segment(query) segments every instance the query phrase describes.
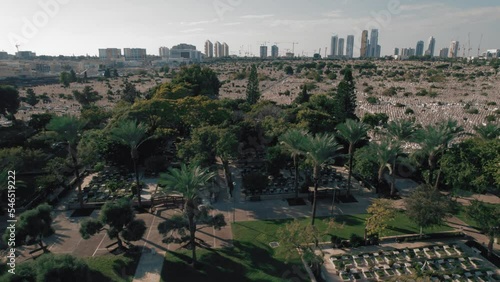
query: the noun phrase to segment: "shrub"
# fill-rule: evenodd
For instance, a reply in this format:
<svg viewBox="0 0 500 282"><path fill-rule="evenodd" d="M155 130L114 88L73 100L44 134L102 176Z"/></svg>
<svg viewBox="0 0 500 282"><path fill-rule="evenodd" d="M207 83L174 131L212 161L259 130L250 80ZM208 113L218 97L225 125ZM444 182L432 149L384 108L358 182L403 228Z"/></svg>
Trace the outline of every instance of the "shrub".
<svg viewBox="0 0 500 282"><path fill-rule="evenodd" d="M405 114L407 115L414 114L414 110L410 109L412 108L408 108L405 110Z"/></svg>
<svg viewBox="0 0 500 282"><path fill-rule="evenodd" d="M367 102L370 104L378 104L379 102L379 101L376 97L370 96L366 98Z"/></svg>
<svg viewBox="0 0 500 282"><path fill-rule="evenodd" d="M361 246L364 244L364 238L358 235L353 233L350 237L350 243L353 248Z"/></svg>

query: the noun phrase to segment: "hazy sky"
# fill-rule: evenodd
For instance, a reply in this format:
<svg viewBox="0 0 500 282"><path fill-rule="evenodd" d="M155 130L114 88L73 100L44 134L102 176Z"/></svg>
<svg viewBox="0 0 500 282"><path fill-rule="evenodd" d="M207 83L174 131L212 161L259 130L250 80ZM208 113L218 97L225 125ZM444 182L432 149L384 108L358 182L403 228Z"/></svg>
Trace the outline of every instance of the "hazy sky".
<svg viewBox="0 0 500 282"><path fill-rule="evenodd" d="M2 0L0 14L0 49L14 54L16 43L20 44L20 50L28 50L47 55L97 55L99 48L122 48L129 47L146 48L148 54L157 54L160 46L170 47L179 43L191 43L202 51L205 40L225 42L230 46L230 54L243 55L248 51L258 55L258 48L266 40L269 46L279 41L280 52L292 48L291 42L298 42L294 53L311 55L321 47L323 55L326 47L330 48L330 37L334 34L344 37L352 33L355 37L355 56L359 55L360 36L363 29L378 28L382 55L392 54L395 47L415 47L417 40L427 41L432 34L436 39L436 53L441 48L449 46L451 40L458 40L468 48L468 33L470 32L471 55L476 54L481 35L484 34L481 50L500 48L500 0L445 0L441 1L425 0L313 0L309 1L293 0L141 0Z"/></svg>

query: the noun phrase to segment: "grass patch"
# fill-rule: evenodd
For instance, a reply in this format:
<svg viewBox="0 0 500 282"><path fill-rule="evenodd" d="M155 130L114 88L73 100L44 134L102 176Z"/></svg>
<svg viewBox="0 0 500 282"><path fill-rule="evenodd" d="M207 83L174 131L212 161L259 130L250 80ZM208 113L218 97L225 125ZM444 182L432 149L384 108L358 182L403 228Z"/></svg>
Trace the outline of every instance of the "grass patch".
<svg viewBox="0 0 500 282"><path fill-rule="evenodd" d="M278 241L277 230L293 219L271 220L238 222L232 224L234 247L214 250L197 248L197 254L200 265L195 271L190 265L191 261L191 253L188 249L167 253L162 272L162 281L174 282L181 281L308 281L298 255L287 264L283 255L279 252L281 247L273 249L269 246L270 242ZM324 236L323 241L330 242L330 235L336 235L347 240L353 233L360 236L364 235L364 225L368 214L359 214L357 215L342 215L335 218L336 222L343 224L343 228L333 230L332 234ZM395 219L389 226L384 235L416 234L420 229L414 224L402 213L398 213ZM424 229L425 233L453 230L447 226L439 226L434 228ZM320 219L315 222L318 228L322 231L327 229L327 221ZM304 225L310 224L310 218L303 218L299 221Z"/></svg>
<svg viewBox="0 0 500 282"><path fill-rule="evenodd" d="M132 281L135 273L136 268L140 258L140 254L132 255L124 254L119 255L107 255L95 257L84 258L84 261L88 264L91 274L91 281L100 282L106 282L110 281L125 282Z"/></svg>

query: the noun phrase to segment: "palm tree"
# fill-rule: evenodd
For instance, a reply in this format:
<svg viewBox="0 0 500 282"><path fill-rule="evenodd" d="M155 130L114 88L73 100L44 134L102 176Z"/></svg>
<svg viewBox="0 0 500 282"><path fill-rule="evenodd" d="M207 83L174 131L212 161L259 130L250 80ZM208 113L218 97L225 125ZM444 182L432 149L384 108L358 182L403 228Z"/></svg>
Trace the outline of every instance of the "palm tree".
<svg viewBox="0 0 500 282"><path fill-rule="evenodd" d="M133 163L134 170L136 183L136 187L139 207L142 207L141 200L141 188L139 180L139 174L137 166L137 163L139 159L139 155L138 148L146 141L150 138L144 138L147 131L146 125L142 123L138 123L135 121L124 120L119 123L117 127L111 130L111 134L112 138L125 145L128 145L130 148L130 152Z"/></svg>
<svg viewBox="0 0 500 282"><path fill-rule="evenodd" d="M290 129L279 137L280 144L285 151L289 153L293 160L295 172L294 182L295 194L295 198L298 199L299 195L298 179L299 175L298 160L299 157L305 155L304 148L304 144L308 137L308 133L305 131L297 129Z"/></svg>
<svg viewBox="0 0 500 282"><path fill-rule="evenodd" d="M348 153L349 155L349 169L348 173L347 194L350 195L351 183L352 171L353 157L356 144L366 138L369 126L361 122L350 119L347 119L344 123L337 125L337 132L340 137L349 143Z"/></svg>
<svg viewBox="0 0 500 282"><path fill-rule="evenodd" d="M412 137L414 137L416 130L415 125L413 121L409 120L399 119L401 120L390 121L386 126L385 131L386 129L386 134L394 140L399 141L410 141Z"/></svg>
<svg viewBox="0 0 500 282"><path fill-rule="evenodd" d="M394 196L395 190L395 180L394 169L396 160L398 156L401 152L400 144L387 139L385 139L378 143L374 142L370 144L370 150L374 159L378 166L378 180L380 184L383 179L383 175L386 169L387 168L391 177L391 181L390 185L391 189L390 194Z"/></svg>
<svg viewBox="0 0 500 282"><path fill-rule="evenodd" d="M486 140L493 140L499 137L500 137L500 126L497 124L492 123L488 123L485 125L475 126L474 129L479 137Z"/></svg>
<svg viewBox="0 0 500 282"><path fill-rule="evenodd" d="M432 185L434 172L436 168L438 156L442 154L453 140L455 138L462 134L464 130L455 120L448 120L447 121L436 126L430 125L416 131L415 138L422 148L416 153L426 157L429 168L429 174L428 181L429 185ZM439 180L439 172L434 186L437 187Z"/></svg>
<svg viewBox="0 0 500 282"><path fill-rule="evenodd" d="M46 125L47 130L53 131L57 133L59 138L64 141L67 146L68 153L72 161L74 175L75 175L77 186L78 184L78 198L81 208L84 208L83 196L82 191L78 160L77 157L77 146L80 139L81 134L87 122L74 116L61 116L52 118L50 122Z"/></svg>
<svg viewBox="0 0 500 282"><path fill-rule="evenodd" d="M195 216L198 211L198 200L201 193L206 188L208 183L215 175L215 173L211 172L198 166L187 166L183 163L180 169L176 168L170 168L167 174L160 174L160 183L166 185L166 190L182 193L184 200L184 212L188 219L190 235L190 244L192 252L193 265L197 263L196 254L195 235L196 229Z"/></svg>
<svg viewBox="0 0 500 282"><path fill-rule="evenodd" d="M304 145L304 149L306 152L306 156L307 158L313 166L314 190L313 198L313 202L312 225L314 225L316 215L317 199L317 191L319 183L320 171L322 166L326 164L329 160L333 159L339 156L338 152L342 147L335 141L335 137L330 134L319 134L313 137L309 135Z"/></svg>

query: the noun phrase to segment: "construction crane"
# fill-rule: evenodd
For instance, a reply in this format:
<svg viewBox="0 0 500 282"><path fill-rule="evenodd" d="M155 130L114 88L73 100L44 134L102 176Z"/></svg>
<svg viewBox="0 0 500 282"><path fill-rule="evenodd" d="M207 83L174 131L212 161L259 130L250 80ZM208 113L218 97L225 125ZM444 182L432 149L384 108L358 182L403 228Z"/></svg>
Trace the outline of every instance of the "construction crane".
<svg viewBox="0 0 500 282"><path fill-rule="evenodd" d="M267 46L268 43L271 43L269 41L265 41L261 43L261 46Z"/></svg>
<svg viewBox="0 0 500 282"><path fill-rule="evenodd" d="M472 49L470 43L470 31L468 34L468 44L467 57L470 57L470 52Z"/></svg>
<svg viewBox="0 0 500 282"><path fill-rule="evenodd" d="M480 56L480 52L483 36L483 34L481 34L480 43L479 41L478 50L477 56L479 57Z"/></svg>
<svg viewBox="0 0 500 282"><path fill-rule="evenodd" d="M17 52L19 52L19 48L21 45L20 44L16 44L15 46L17 50Z"/></svg>

